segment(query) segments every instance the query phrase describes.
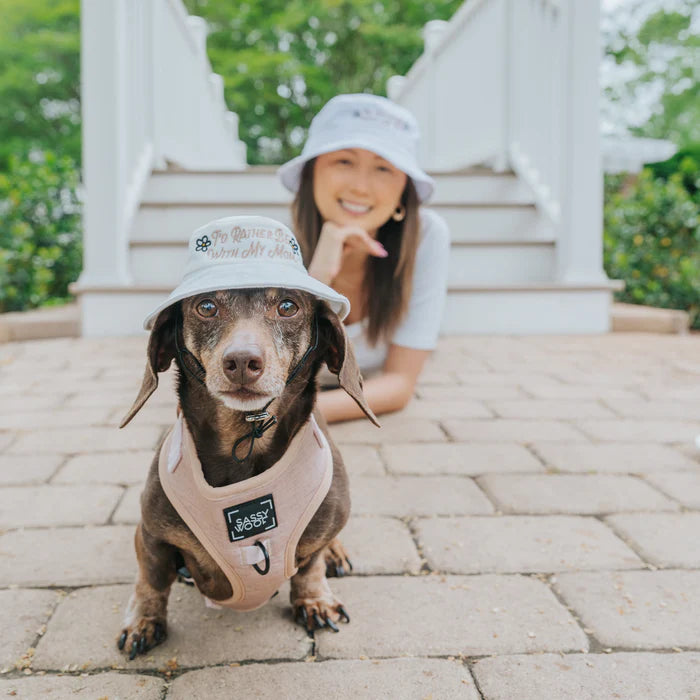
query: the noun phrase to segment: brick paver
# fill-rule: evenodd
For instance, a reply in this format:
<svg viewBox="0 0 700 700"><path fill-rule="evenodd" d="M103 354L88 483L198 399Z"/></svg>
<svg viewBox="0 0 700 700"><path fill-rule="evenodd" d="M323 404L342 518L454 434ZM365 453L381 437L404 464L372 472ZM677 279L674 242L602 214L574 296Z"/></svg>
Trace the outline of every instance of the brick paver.
<svg viewBox="0 0 700 700"><path fill-rule="evenodd" d="M563 658L558 655L524 656L508 656L479 660L474 667L474 673L485 700L535 700L571 698L577 700L618 700L622 698L633 700L692 700L697 698L700 685L700 653L671 654L633 653L616 653L600 655L571 654Z"/></svg>
<svg viewBox="0 0 700 700"><path fill-rule="evenodd" d="M557 516L529 517L517 516L493 517L427 518L418 521L416 529L429 565L437 570L454 573L477 573L481 572L516 573L609 569L639 568L644 564L628 547L600 522L593 518Z"/></svg>
<svg viewBox="0 0 700 700"><path fill-rule="evenodd" d="M700 512L687 512L683 513L644 513L609 516L606 520L641 553L645 560L658 566L700 569L700 542L694 547L687 544L700 536Z"/></svg>
<svg viewBox="0 0 700 700"><path fill-rule="evenodd" d="M568 604L574 608L583 622L604 646L637 649L659 649L677 647L700 649L700 571L667 570L663 571L641 571L562 574L557 577L556 587Z"/></svg>
<svg viewBox="0 0 700 700"><path fill-rule="evenodd" d="M357 660L265 665L263 675L258 667L220 668L192 671L178 678L173 684L167 700L189 700L199 697L209 700L230 700L234 687L237 697L261 700L306 700L310 698L399 698L403 700L425 700L429 698L444 700L480 700L467 667L459 661L428 659L403 659L371 660Z"/></svg>
<svg viewBox="0 0 700 700"><path fill-rule="evenodd" d="M479 478L479 483L503 510L512 513L535 513L544 514L565 513L594 514L624 511L655 510L678 510L678 504L635 477L618 475L571 475L567 474L527 475L497 475L491 474Z"/></svg>
<svg viewBox="0 0 700 700"><path fill-rule="evenodd" d="M700 338L620 334L589 337L455 337L442 339L419 381L414 401L400 414L381 416L381 431L362 420L331 427L351 475L352 514L341 538L355 567L351 576L330 580L331 589L345 604L352 619L337 635L326 629L309 636L291 620L288 583L270 603L253 613L209 610L196 590L176 583L169 601L170 636L164 645L129 663L114 644L136 573L133 533L140 515L139 495L157 445L175 415L174 371L161 375L159 389L125 431L115 428L136 397L145 362L145 338L64 339L0 345L0 626L0 694L21 698L134 698L138 700L245 697L305 699L309 697L496 700L614 700L700 700L700 549L700 451L694 441L700 430Z"/></svg>

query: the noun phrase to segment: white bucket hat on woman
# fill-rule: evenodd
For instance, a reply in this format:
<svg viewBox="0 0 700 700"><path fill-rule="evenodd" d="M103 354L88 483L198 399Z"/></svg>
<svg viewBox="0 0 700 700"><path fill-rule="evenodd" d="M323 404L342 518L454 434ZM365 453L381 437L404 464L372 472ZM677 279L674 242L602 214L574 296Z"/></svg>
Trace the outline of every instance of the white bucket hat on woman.
<svg viewBox="0 0 700 700"><path fill-rule="evenodd" d="M299 188L302 169L306 162L319 155L347 148L359 148L374 152L384 158L409 176L414 183L420 202L430 198L434 188L434 180L419 167L417 159L417 147L420 134L415 118L409 111L385 98L367 94L347 94L333 97L312 120L308 136L301 155L287 162L277 170L284 186L295 194Z"/></svg>
<svg viewBox="0 0 700 700"><path fill-rule="evenodd" d="M196 230L189 239L188 258L182 280L165 301L158 306L144 321L144 329L150 330L159 313L180 300L202 293L231 289L277 287L302 290L328 302L331 308L342 320L349 314L350 305L347 299L308 274L303 264L299 246L293 233L283 224L273 219L255 216L238 216L215 220Z"/></svg>

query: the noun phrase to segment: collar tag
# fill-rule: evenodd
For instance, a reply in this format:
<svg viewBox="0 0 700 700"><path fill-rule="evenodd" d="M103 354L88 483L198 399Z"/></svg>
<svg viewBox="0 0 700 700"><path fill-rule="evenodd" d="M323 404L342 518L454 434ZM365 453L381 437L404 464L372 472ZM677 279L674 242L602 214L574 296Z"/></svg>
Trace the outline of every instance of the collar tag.
<svg viewBox="0 0 700 700"><path fill-rule="evenodd" d="M270 418L270 413L266 410L259 413L250 414L245 416L245 422L255 422L263 420Z"/></svg>
<svg viewBox="0 0 700 700"><path fill-rule="evenodd" d="M222 510L224 516L230 541L233 542L245 539L275 528L278 526L272 493Z"/></svg>

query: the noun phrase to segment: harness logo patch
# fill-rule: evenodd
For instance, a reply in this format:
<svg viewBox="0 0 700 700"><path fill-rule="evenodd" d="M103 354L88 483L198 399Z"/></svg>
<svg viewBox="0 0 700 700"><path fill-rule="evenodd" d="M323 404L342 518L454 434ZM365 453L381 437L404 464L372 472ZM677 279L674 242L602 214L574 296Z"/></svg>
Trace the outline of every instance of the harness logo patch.
<svg viewBox="0 0 700 700"><path fill-rule="evenodd" d="M223 512L231 542L242 540L277 527L277 522L272 493L266 496L223 509Z"/></svg>

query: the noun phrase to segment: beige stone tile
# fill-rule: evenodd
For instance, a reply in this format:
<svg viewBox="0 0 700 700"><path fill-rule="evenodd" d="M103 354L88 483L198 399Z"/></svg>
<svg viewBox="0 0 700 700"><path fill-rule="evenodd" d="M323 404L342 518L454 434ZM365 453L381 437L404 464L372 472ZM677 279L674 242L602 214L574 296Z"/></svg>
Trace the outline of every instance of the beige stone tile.
<svg viewBox="0 0 700 700"><path fill-rule="evenodd" d="M600 514L616 512L648 510L667 511L678 510L678 505L670 500L641 480L631 476L613 475L585 475L563 474L531 475L499 475L491 474L479 478L479 484L501 509L506 512L528 514L555 514L559 513L582 514Z"/></svg>
<svg viewBox="0 0 700 700"><path fill-rule="evenodd" d="M526 448L515 444L484 443L480 444L460 443L429 443L425 444L386 444L381 449L390 472L398 474L432 475L443 474L476 475L493 472L542 472L545 468Z"/></svg>
<svg viewBox="0 0 700 700"><path fill-rule="evenodd" d="M365 475L380 476L385 475L385 470L378 451L377 447L362 445L344 444L340 450L346 469L351 478L355 476Z"/></svg>
<svg viewBox="0 0 700 700"><path fill-rule="evenodd" d="M483 420L467 420L449 419L442 422L445 428L452 439L459 441L490 442L508 442L529 443L537 441L588 441L585 435L567 423L550 420L525 420L505 419Z"/></svg>
<svg viewBox="0 0 700 700"><path fill-rule="evenodd" d="M348 443L375 444L404 441L411 442L442 441L447 440L437 423L417 418L406 418L399 415L384 415L379 418L382 427L378 429L366 420L359 420L342 423L337 423L330 426L330 433L334 441L339 444Z"/></svg>
<svg viewBox="0 0 700 700"><path fill-rule="evenodd" d="M141 510L140 497L144 487L140 484L128 487L113 516L112 521L117 524L137 524L141 518Z"/></svg>
<svg viewBox="0 0 700 700"><path fill-rule="evenodd" d="M527 398L526 394L516 385L501 385L493 384L477 385L473 384L466 386L462 385L444 386L428 386L418 385L416 394L424 401L454 402L461 397L471 401L518 399Z"/></svg>
<svg viewBox="0 0 700 700"><path fill-rule="evenodd" d="M90 408L92 409L67 409L21 412L19 411L0 415L0 430L11 430L33 432L45 429L66 428L80 428L84 426L101 425L107 421L110 411L105 409Z"/></svg>
<svg viewBox="0 0 700 700"><path fill-rule="evenodd" d="M527 573L606 569L640 568L644 562L606 527L595 518L556 516L523 517L519 516L487 517L470 516L471 517L421 519L417 521L416 528L423 552L432 569L443 572L464 574L477 573Z"/></svg>
<svg viewBox="0 0 700 700"><path fill-rule="evenodd" d="M155 450L134 450L135 451L103 452L80 454L69 458L52 480L52 483L78 484L101 483L129 485L143 483L147 476L155 454Z"/></svg>
<svg viewBox="0 0 700 700"><path fill-rule="evenodd" d="M528 381L523 381L521 387L526 394L539 399L593 400L622 399L640 399L640 393L632 389L596 385L584 383L579 385L559 384Z"/></svg>
<svg viewBox="0 0 700 700"><path fill-rule="evenodd" d="M339 634L320 633L316 634L317 652L322 657L338 658L418 656L459 655L483 655L524 652L577 650L587 648L587 640L573 619L542 582L519 576L488 576L448 576L393 577L389 576L349 579L334 581L334 589L344 603L352 619L351 624L343 625Z"/></svg>
<svg viewBox="0 0 700 700"><path fill-rule="evenodd" d="M610 516L606 519L617 531L639 551L645 560L658 566L685 568L700 568L700 547L696 541L700 532L700 513L684 512L686 513L655 513L631 514Z"/></svg>
<svg viewBox="0 0 700 700"><path fill-rule="evenodd" d="M693 401L663 400L635 400L609 399L604 402L619 415L630 418L658 419L667 420L690 420L695 419L700 420L700 400ZM700 397L700 385L697 390L697 396Z"/></svg>
<svg viewBox="0 0 700 700"><path fill-rule="evenodd" d="M401 517L440 514L487 514L493 512L493 506L472 480L467 478L433 476L435 477L356 477L351 482L352 513L356 515L385 515Z"/></svg>
<svg viewBox="0 0 700 700"><path fill-rule="evenodd" d="M555 586L567 603L575 609L584 624L604 646L632 649L656 649L676 647L700 648L700 572L668 570L563 574L558 576Z"/></svg>
<svg viewBox="0 0 700 700"><path fill-rule="evenodd" d="M110 667L115 664L134 671L142 669L163 669L167 661L175 657L180 668L231 663L246 660L281 659L302 660L311 652L311 641L302 627L292 621L287 585L267 604L254 612L240 613L229 610L212 610L205 607L203 598L196 589L180 584L174 584L168 607L168 638L163 644L131 661L117 649L116 642L120 632L126 603L133 589L133 585L111 586L80 589L69 594L56 610L37 649L33 667L37 669L58 670L73 664L89 669Z"/></svg>
<svg viewBox="0 0 700 700"><path fill-rule="evenodd" d="M500 418L511 418L530 419L539 418L561 420L580 418L614 418L615 414L610 409L606 408L596 401L591 400L573 399L568 400L524 399L525 400L491 401L486 404Z"/></svg>
<svg viewBox="0 0 700 700"><path fill-rule="evenodd" d="M57 593L52 591L30 590L0 590L0 626L3 632L0 642L0 670L11 669L23 654L34 645L43 625L48 619L59 597Z"/></svg>
<svg viewBox="0 0 700 700"><path fill-rule="evenodd" d="M616 420L578 420L575 424L578 429L595 440L604 441L620 441L624 442L639 441L652 441L661 443L680 442L692 442L696 435L700 434L700 421L695 422L676 420L668 420L618 419Z"/></svg>
<svg viewBox="0 0 700 700"><path fill-rule="evenodd" d="M413 399L400 414L408 418L422 418L428 420L438 420L444 418L492 418L494 414L487 408L485 403L461 396L452 400L438 401L431 399Z"/></svg>
<svg viewBox="0 0 700 700"><path fill-rule="evenodd" d="M688 508L700 509L700 471L687 472L669 472L647 475L646 480L652 484L658 489L669 496L675 499Z"/></svg>
<svg viewBox="0 0 700 700"><path fill-rule="evenodd" d="M0 450L5 450L15 441L16 433L0 432Z"/></svg>
<svg viewBox="0 0 700 700"><path fill-rule="evenodd" d="M25 391L14 395L9 395L5 394L0 402L0 416L17 413L26 413L34 411L44 411L52 408L57 409L62 406L66 400L66 395L52 393L46 394L27 394Z"/></svg>
<svg viewBox="0 0 700 700"><path fill-rule="evenodd" d="M421 567L421 562L410 532L406 524L394 517L351 517L339 536L350 558L354 574L388 574L417 573Z"/></svg>
<svg viewBox="0 0 700 700"><path fill-rule="evenodd" d="M615 653L611 654L583 654L522 656L504 656L478 660L472 668L485 700L551 700L569 698L576 700L671 700L692 699L700 686L700 653L669 654L651 653Z"/></svg>
<svg viewBox="0 0 700 700"><path fill-rule="evenodd" d="M92 675L66 676L46 675L20 678L9 680L0 680L0 695L11 695L18 700L35 700L39 698L53 700L77 699L92 700L99 698L127 698L131 700L161 700L165 687L164 680L144 675L109 672Z"/></svg>
<svg viewBox="0 0 700 700"><path fill-rule="evenodd" d="M532 445L532 449L552 468L565 472L644 473L671 470L691 470L696 468L693 462L668 446L646 442L598 444L575 443L567 444L538 442Z"/></svg>
<svg viewBox="0 0 700 700"><path fill-rule="evenodd" d="M55 472L64 459L62 455L44 454L46 455L0 455L0 485L35 484L47 481Z"/></svg>
<svg viewBox="0 0 700 700"><path fill-rule="evenodd" d="M86 486L50 485L20 486L10 487L0 490L0 527L5 528L30 527L43 527L57 525L71 525L104 524L121 498L122 492L121 487L93 485Z"/></svg>
<svg viewBox="0 0 700 700"><path fill-rule="evenodd" d="M51 529L32 529L7 532L0 536L0 557L4 564L0 572L0 585L41 586L75 586L130 582L135 579L137 568L134 546L135 526L103 526L99 527L70 527Z"/></svg>
<svg viewBox="0 0 700 700"><path fill-rule="evenodd" d="M259 665L251 665L238 668L215 668L192 671L175 680L169 693L168 700L189 700L200 697L210 700L230 700L232 687L242 697L264 700L283 700L279 689L283 689L284 700L308 700L313 697L320 698L331 697L339 699L396 698L403 700L424 700L431 697L442 700L478 700L479 696L466 666L458 661L423 659L400 659L329 661L311 663L265 664L263 674Z"/></svg>
<svg viewBox="0 0 700 700"><path fill-rule="evenodd" d="M44 430L36 433L21 433L11 448L11 453L26 454L54 453L73 454L88 452L112 452L122 450L155 449L163 431L161 427L130 425L128 429L118 430L112 427L89 427L82 429Z"/></svg>

